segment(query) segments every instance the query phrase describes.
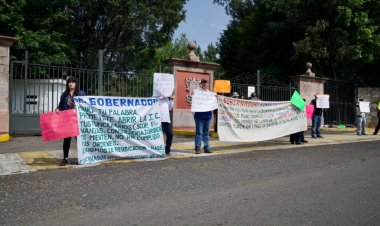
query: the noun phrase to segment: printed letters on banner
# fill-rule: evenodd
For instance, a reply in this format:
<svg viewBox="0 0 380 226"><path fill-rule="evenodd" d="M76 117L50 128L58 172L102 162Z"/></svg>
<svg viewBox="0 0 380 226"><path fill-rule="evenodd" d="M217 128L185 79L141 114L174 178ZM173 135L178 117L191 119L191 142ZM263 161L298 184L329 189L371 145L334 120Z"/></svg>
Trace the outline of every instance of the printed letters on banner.
<svg viewBox="0 0 380 226"><path fill-rule="evenodd" d="M85 164L126 157L127 158L144 158L165 157L164 146L164 142L161 125L159 107L157 98L136 98L114 97L91 96L75 97L78 116L80 135L77 140L78 154L78 164Z"/></svg>
<svg viewBox="0 0 380 226"><path fill-rule="evenodd" d="M205 112L214 110L218 108L216 93L209 91L205 91L200 88L199 88L195 90L193 95L192 98L191 112Z"/></svg>
<svg viewBox="0 0 380 226"><path fill-rule="evenodd" d="M218 96L218 133L220 141L235 142L247 142L268 140L307 130L307 121L305 111L301 111L288 101L282 102L249 101L249 100L236 99L222 96Z"/></svg>
<svg viewBox="0 0 380 226"><path fill-rule="evenodd" d="M153 90L153 96L157 97L163 95L164 97L168 97L172 95L173 94L174 86L174 77L172 74L162 73L154 73Z"/></svg>

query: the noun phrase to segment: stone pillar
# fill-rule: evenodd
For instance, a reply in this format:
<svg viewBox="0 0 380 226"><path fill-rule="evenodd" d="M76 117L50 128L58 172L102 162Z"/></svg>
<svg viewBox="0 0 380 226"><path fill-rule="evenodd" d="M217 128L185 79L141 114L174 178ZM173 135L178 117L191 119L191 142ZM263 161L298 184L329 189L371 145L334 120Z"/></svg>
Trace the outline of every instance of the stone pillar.
<svg viewBox="0 0 380 226"><path fill-rule="evenodd" d="M0 35L0 91L1 89L0 96L0 137L5 135L9 137L8 132L9 134L9 68L10 52L10 48L16 40L15 38Z"/></svg>
<svg viewBox="0 0 380 226"><path fill-rule="evenodd" d="M306 104L310 104L311 100L313 100L315 95L315 94L319 93L320 94L324 94L324 83L326 82L327 78L317 77L315 75L311 70L312 64L308 61L305 66L306 66L307 70L304 74L300 75L290 76L290 77L296 84L299 89L300 94L302 97L306 99ZM311 120L308 120L308 126L311 126ZM321 125L325 124L324 123L324 120L322 119Z"/></svg>
<svg viewBox="0 0 380 226"><path fill-rule="evenodd" d="M188 127L192 128L195 127L193 116L191 112L191 106L189 102L190 94L190 84L195 82L199 82L203 79L208 79L209 89L213 90L214 71L218 64L205 62L200 62L199 59L192 50L197 47L192 43L188 45L190 53L187 59L179 59L173 58L166 61L169 67L171 72L174 76L175 84L174 97L175 103L173 109L173 127L177 128L182 127Z"/></svg>
<svg viewBox="0 0 380 226"><path fill-rule="evenodd" d="M309 104L314 97L315 93L323 94L324 92L324 83L326 82L327 78L317 77L315 75L311 70L312 65L309 61L306 65L307 70L304 74L300 75L290 76L290 77L296 84L302 97L306 98L306 103Z"/></svg>

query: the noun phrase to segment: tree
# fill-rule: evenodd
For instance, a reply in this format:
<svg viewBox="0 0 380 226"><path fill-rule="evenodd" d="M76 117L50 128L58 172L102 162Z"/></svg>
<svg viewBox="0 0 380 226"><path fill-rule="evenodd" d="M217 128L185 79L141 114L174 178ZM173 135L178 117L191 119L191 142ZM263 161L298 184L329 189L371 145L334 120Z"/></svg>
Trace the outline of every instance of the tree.
<svg viewBox="0 0 380 226"><path fill-rule="evenodd" d="M0 26L2 35L15 36L20 40L16 43L14 55L22 59L22 52L28 48L31 60L43 61L47 63L66 63L70 61L72 66L93 67L97 64L96 60L99 49L103 49L104 53L106 68L111 69L117 65L136 70L143 68L153 57L156 49L170 40L180 21L184 20L185 12L182 7L187 0L147 0L143 1L125 0L59 0L55 1L41 0L37 1L29 0L2 0L0 7Z"/></svg>
<svg viewBox="0 0 380 226"><path fill-rule="evenodd" d="M361 76L368 81L373 80L379 68L380 39L379 20L379 0L353 0L347 1L333 0L324 2L308 0L260 0L255 1L215 0L216 3L225 5L227 12L232 16L233 20L221 37L219 46L220 54L220 63L231 77L241 73L261 69L280 78L286 79L290 75L298 74L303 72L305 62L310 61L314 64L313 69L319 75L333 78L354 79Z"/></svg>

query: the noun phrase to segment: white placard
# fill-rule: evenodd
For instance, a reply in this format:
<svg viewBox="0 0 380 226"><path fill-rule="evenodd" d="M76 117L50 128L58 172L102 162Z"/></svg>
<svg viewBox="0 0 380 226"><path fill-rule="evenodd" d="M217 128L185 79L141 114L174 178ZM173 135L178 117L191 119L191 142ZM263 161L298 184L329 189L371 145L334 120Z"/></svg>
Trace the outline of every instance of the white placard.
<svg viewBox="0 0 380 226"><path fill-rule="evenodd" d="M205 112L214 110L218 108L217 100L215 92L207 91L202 90L204 89L199 88L195 90L193 95L192 98L191 112Z"/></svg>
<svg viewBox="0 0 380 226"><path fill-rule="evenodd" d="M218 133L220 141L235 142L247 142L268 140L307 130L307 120L305 111L301 111L288 101L280 102L252 101L221 96L218 96Z"/></svg>
<svg viewBox="0 0 380 226"><path fill-rule="evenodd" d="M174 77L172 74L162 73L154 73L153 88L153 96L157 97L163 95L164 97L168 97L172 95L173 94L174 86Z"/></svg>
<svg viewBox="0 0 380 226"><path fill-rule="evenodd" d="M130 158L146 158L165 157L164 146L164 142L161 125L160 116L160 111L157 98L137 98L115 97L93 96L75 97L80 135L77 140L78 154L78 164L85 164L98 162L125 157Z"/></svg>
<svg viewBox="0 0 380 226"><path fill-rule="evenodd" d="M248 98L252 96L250 95L255 92L255 87L253 86L248 86Z"/></svg>
<svg viewBox="0 0 380 226"><path fill-rule="evenodd" d="M359 106L360 112L369 113L370 111L370 102L359 102Z"/></svg>
<svg viewBox="0 0 380 226"><path fill-rule="evenodd" d="M316 104L316 108L329 108L329 95L325 94L323 95L317 95Z"/></svg>

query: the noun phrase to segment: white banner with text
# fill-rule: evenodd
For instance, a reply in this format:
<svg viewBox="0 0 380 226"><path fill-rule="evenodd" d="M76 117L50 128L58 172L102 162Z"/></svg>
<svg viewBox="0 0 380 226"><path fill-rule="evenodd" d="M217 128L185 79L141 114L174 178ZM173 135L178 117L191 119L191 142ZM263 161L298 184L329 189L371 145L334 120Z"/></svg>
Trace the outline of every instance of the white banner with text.
<svg viewBox="0 0 380 226"><path fill-rule="evenodd" d="M86 164L121 158L152 158L165 156L164 147L164 142L161 125L158 101L158 98L139 98L117 97L91 96L83 96L79 97L75 97L80 134L77 139L78 155L78 164Z"/></svg>
<svg viewBox="0 0 380 226"><path fill-rule="evenodd" d="M233 98L222 96L218 96L218 133L220 141L235 142L247 142L268 140L288 135L294 133L307 130L307 121L305 111L301 111L288 101L280 102L253 101Z"/></svg>

